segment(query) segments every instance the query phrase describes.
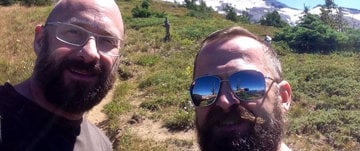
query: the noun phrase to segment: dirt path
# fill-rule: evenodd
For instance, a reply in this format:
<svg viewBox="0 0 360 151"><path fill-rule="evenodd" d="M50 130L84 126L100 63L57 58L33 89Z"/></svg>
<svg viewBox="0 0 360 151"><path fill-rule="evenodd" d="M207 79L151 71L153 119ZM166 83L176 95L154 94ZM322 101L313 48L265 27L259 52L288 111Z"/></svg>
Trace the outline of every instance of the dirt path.
<svg viewBox="0 0 360 151"><path fill-rule="evenodd" d="M198 151L200 151L199 150L196 144L195 132L192 129L187 131L173 132L169 132L168 129L164 128L161 123L161 122L158 121L156 122L152 120L148 119L144 119L142 122L137 124L131 125L131 128L133 132L145 139L152 139L158 141L164 141L168 139L176 139L183 140L189 142L193 142L194 145L190 148L185 150ZM85 115L86 118L92 123L96 125L107 119L107 118L106 114L102 112L102 110L104 106L112 101L113 95L114 90L111 90L103 100L96 106Z"/></svg>
<svg viewBox="0 0 360 151"><path fill-rule="evenodd" d="M110 90L106 97L97 105L86 114L85 117L92 123L96 125L97 124L105 120L106 120L107 117L105 113L102 112L102 110L104 106L112 101L113 93L114 89L113 89L111 90Z"/></svg>
<svg viewBox="0 0 360 151"><path fill-rule="evenodd" d="M161 122L156 122L152 120L148 119L144 119L140 124L134 124L131 128L132 132L136 133L137 135L142 137L144 139L150 139L155 140L159 142L163 142L167 140L173 139L180 140L188 142L192 142L194 145L193 144L191 148L184 149L186 148L181 148L181 150L198 151L199 151L199 149L196 142L195 134L194 130L191 129L187 131L171 132L166 128L162 126Z"/></svg>

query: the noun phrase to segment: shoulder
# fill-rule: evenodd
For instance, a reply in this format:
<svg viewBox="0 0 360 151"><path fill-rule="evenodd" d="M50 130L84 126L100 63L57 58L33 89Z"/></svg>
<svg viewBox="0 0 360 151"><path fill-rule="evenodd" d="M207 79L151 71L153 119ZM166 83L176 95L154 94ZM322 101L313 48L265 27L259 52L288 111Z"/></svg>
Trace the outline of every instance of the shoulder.
<svg viewBox="0 0 360 151"><path fill-rule="evenodd" d="M14 88L10 83L5 83L4 85L0 85L0 113L10 111L14 110L12 109L20 105L22 105L23 101L25 98L18 93L17 92Z"/></svg>
<svg viewBox="0 0 360 151"><path fill-rule="evenodd" d="M109 139L101 130L84 118L81 124L81 131L79 136L77 137L74 149L76 151L90 150L99 151L108 151L112 150L112 145Z"/></svg>
<svg viewBox="0 0 360 151"><path fill-rule="evenodd" d="M10 92L14 89L12 85L9 83L5 83L2 85L0 85L0 96L1 96Z"/></svg>

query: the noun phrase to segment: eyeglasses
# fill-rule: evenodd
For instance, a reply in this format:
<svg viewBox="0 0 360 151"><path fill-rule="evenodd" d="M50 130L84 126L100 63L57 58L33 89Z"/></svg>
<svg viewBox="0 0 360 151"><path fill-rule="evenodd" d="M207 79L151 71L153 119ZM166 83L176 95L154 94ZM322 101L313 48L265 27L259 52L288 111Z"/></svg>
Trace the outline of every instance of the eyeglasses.
<svg viewBox="0 0 360 151"><path fill-rule="evenodd" d="M45 25L53 25L57 26L56 31L56 37L58 40L70 45L78 47L84 46L90 38L92 35L95 39L97 48L100 53L103 54L111 56L119 56L115 51L114 53L114 49L119 49L120 45L120 39L112 36L106 36L97 34L89 31L79 26L67 23L57 22L49 22Z"/></svg>
<svg viewBox="0 0 360 151"><path fill-rule="evenodd" d="M275 80L269 77L264 77L263 73L253 70L242 70L231 75L227 80L223 80L219 78L221 77L215 76L205 76L195 79L193 83L190 88L190 93L192 101L195 106L208 106L212 104L216 101L221 88L221 83L227 81L231 89L235 96L241 101L246 101L244 102L253 101L264 97L265 95L266 86L265 79L269 79L273 81L272 82L269 89L275 81Z"/></svg>

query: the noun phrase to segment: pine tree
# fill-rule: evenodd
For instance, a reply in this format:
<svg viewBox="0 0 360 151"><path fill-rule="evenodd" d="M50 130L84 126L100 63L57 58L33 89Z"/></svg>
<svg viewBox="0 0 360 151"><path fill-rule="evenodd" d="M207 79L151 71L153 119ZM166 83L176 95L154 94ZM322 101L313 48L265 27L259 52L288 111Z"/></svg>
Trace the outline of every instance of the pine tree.
<svg viewBox="0 0 360 151"><path fill-rule="evenodd" d="M344 15L341 7L340 6L337 10L337 12L335 16L335 21L337 29L336 30L340 32L344 32L345 29L348 24L346 20L344 19Z"/></svg>
<svg viewBox="0 0 360 151"><path fill-rule="evenodd" d="M284 27L288 25L286 22L281 20L281 17L279 13L275 10L275 11L265 14L260 20L261 21L259 21L261 25L270 26L278 27L280 28Z"/></svg>
<svg viewBox="0 0 360 151"><path fill-rule="evenodd" d="M345 27L347 26L347 22L345 21L343 12L341 7L339 7L335 4L334 0L325 0L325 5L324 5L320 8L321 14L320 12L320 17L321 21L322 21L328 25L332 28L336 30L336 31L343 32Z"/></svg>

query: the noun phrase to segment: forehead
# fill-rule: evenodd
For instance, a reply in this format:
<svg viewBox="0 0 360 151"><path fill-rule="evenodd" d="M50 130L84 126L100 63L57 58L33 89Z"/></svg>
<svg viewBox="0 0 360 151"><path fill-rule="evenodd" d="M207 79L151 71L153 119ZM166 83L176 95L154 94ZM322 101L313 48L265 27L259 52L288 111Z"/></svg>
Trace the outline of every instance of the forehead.
<svg viewBox="0 0 360 151"><path fill-rule="evenodd" d="M200 51L196 61L196 65L194 69L194 76L197 77L207 75L218 75L226 73L232 73L241 70L256 70L264 73L264 48L262 44L255 39L243 36L237 36L237 37L224 41L214 41L205 45Z"/></svg>
<svg viewBox="0 0 360 151"><path fill-rule="evenodd" d="M92 30L109 33L117 37L121 38L123 35L123 28L121 15L115 3L110 3L113 1L105 0L100 3L100 1L92 0L64 0L57 4L49 16L47 22L55 22L59 21L62 22L66 22L76 24L84 27L90 30Z"/></svg>

